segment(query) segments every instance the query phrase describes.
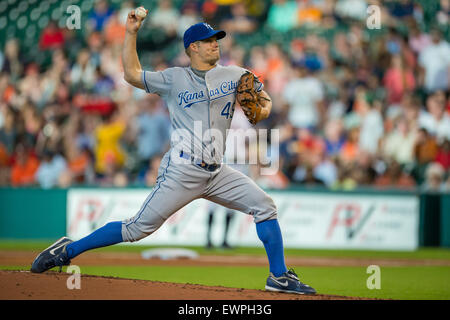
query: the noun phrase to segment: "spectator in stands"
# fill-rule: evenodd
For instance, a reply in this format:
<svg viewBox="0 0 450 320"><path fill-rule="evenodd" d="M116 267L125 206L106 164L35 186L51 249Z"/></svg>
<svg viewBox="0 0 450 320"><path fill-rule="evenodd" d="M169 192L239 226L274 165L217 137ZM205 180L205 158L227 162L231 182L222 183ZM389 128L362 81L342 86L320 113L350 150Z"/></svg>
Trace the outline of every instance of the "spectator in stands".
<svg viewBox="0 0 450 320"><path fill-rule="evenodd" d="M387 100L388 104L396 104L401 102L403 95L407 92L411 92L415 87L415 78L413 73L411 69L406 65L401 55L397 54L391 56L391 66L386 72L383 79L383 84L387 92Z"/></svg>
<svg viewBox="0 0 450 320"><path fill-rule="evenodd" d="M120 141L126 128L126 124L120 117L117 109L104 115L102 124L97 127L95 133L96 142L95 153L95 171L101 176L105 175L111 179L111 181L107 183L111 183L116 169L120 168L124 165L126 156L123 151L120 145Z"/></svg>
<svg viewBox="0 0 450 320"><path fill-rule="evenodd" d="M422 32L417 24L413 24L411 28L410 29L410 33L408 43L409 41L409 45L414 52L419 55L423 50L431 44L431 38L429 34Z"/></svg>
<svg viewBox="0 0 450 320"><path fill-rule="evenodd" d="M446 139L444 138L450 139L450 116L445 109L446 105L446 101L445 96L442 91L438 91L430 95L429 95L426 101L426 111L422 111L419 116L419 125L427 130L430 134L435 136L439 140Z"/></svg>
<svg viewBox="0 0 450 320"><path fill-rule="evenodd" d="M114 89L115 88L115 84L112 78L103 72L102 68L99 65L96 69L95 74L95 83L93 89L93 93L97 95L108 97L109 97L111 93Z"/></svg>
<svg viewBox="0 0 450 320"><path fill-rule="evenodd" d="M391 16L395 18L395 19L399 19L401 20L406 19L412 16L414 12L414 5L413 1L409 0L401 0L399 1L393 1L389 3L387 3Z"/></svg>
<svg viewBox="0 0 450 320"><path fill-rule="evenodd" d="M185 31L192 25L202 21L201 17L199 16L199 12L196 1L186 1L182 7L181 9L180 16L178 20L177 34L180 39L182 39Z"/></svg>
<svg viewBox="0 0 450 320"><path fill-rule="evenodd" d="M7 154L12 155L16 146L16 140L20 133L18 128L19 120L20 115L18 111L6 105L5 106L2 111L3 117L3 124L0 128L0 144L4 145L4 150Z"/></svg>
<svg viewBox="0 0 450 320"><path fill-rule="evenodd" d="M326 87L327 103L328 103L327 110L325 116L328 121L339 119L343 119L345 114L348 107L348 94L346 90L342 88L335 76L330 74L330 78L333 79L326 83Z"/></svg>
<svg viewBox="0 0 450 320"><path fill-rule="evenodd" d="M114 11L109 5L108 0L95 0L95 6L93 10L89 15L88 20L88 29L99 32L103 31L104 28L111 17Z"/></svg>
<svg viewBox="0 0 450 320"><path fill-rule="evenodd" d="M319 155L323 152L325 147L323 141L320 136L314 134L312 130L305 128L296 128L296 134L297 138L296 145L294 150L299 154L303 154L307 162L311 162L309 157L313 155Z"/></svg>
<svg viewBox="0 0 450 320"><path fill-rule="evenodd" d="M418 132L417 137L414 148L415 165L412 173L414 177L418 184L422 184L425 178L425 172L428 165L431 162L436 158L438 151L438 145L434 136L430 135L425 128L420 128Z"/></svg>
<svg viewBox="0 0 450 320"><path fill-rule="evenodd" d="M214 1L212 0L207 0L205 1L204 1L201 7L201 15L204 21L205 22L211 25L213 28L219 24L220 24L220 18L218 12L219 5Z"/></svg>
<svg viewBox="0 0 450 320"><path fill-rule="evenodd" d="M96 141L95 140L95 130L101 123L101 116L96 112L83 112L83 116L80 116L80 120L77 125L73 126L77 128L73 131L68 130L65 132L70 134L70 141L77 144L78 148L81 150L86 149L92 152L94 151ZM81 107L78 111L82 112Z"/></svg>
<svg viewBox="0 0 450 320"><path fill-rule="evenodd" d="M159 97L153 96L147 96L138 102L138 106L139 112L134 120L136 124L132 126L136 129L136 136L137 154L141 165L139 166L141 169L146 171L151 159L155 156L165 152L170 141L170 121L168 116L164 110L163 111L162 101ZM152 140L152 144L148 142Z"/></svg>
<svg viewBox="0 0 450 320"><path fill-rule="evenodd" d="M438 145L435 138L431 135L429 133L427 129L423 127L419 129L414 148L414 155L416 160L419 165L426 164L430 163L432 161L436 158L438 151Z"/></svg>
<svg viewBox="0 0 450 320"><path fill-rule="evenodd" d="M101 54L102 50L104 47L104 37L102 33L100 32L93 32L88 35L87 42L88 48L90 55L90 61L95 68L99 65L100 65L101 59ZM120 46L115 48L120 49Z"/></svg>
<svg viewBox="0 0 450 320"><path fill-rule="evenodd" d="M2 143L0 141L0 186L6 186L9 184L10 178L10 156L7 152L6 149Z"/></svg>
<svg viewBox="0 0 450 320"><path fill-rule="evenodd" d="M289 106L289 120L296 128L316 128L321 121L321 116L320 111L322 111L324 95L322 82L306 67L297 65L295 67L295 76L292 80L288 82L283 91L283 97Z"/></svg>
<svg viewBox="0 0 450 320"><path fill-rule="evenodd" d="M58 185L59 179L62 173L66 170L67 166L66 160L59 154L55 153L50 150L45 150L42 157L42 160L38 168L36 173L35 178L41 188L46 189L52 188Z"/></svg>
<svg viewBox="0 0 450 320"><path fill-rule="evenodd" d="M289 63L288 58L280 46L280 44L274 43L269 43L265 45L264 51L267 63L267 71L266 78L264 78L266 88L271 91L272 95L277 97L281 95L284 87L288 81L288 73Z"/></svg>
<svg viewBox="0 0 450 320"><path fill-rule="evenodd" d="M408 123L411 130L415 130L419 129L419 118L422 107L422 103L420 98L417 96L411 96L407 95L403 100L401 106L401 111L402 111L405 118Z"/></svg>
<svg viewBox="0 0 450 320"><path fill-rule="evenodd" d="M412 189L416 187L416 184L413 178L403 170L400 164L394 160L387 163L387 168L383 174L376 178L375 183L374 181L374 186L380 188L386 188L407 189Z"/></svg>
<svg viewBox="0 0 450 320"><path fill-rule="evenodd" d="M380 140L384 133L384 126L381 111L382 106L380 101L375 101L371 104L365 101L359 104L360 108L359 113L361 120L359 142L359 149L367 152L373 155L377 153ZM364 94L363 99L367 99Z"/></svg>
<svg viewBox="0 0 450 320"><path fill-rule="evenodd" d="M446 193L450 192L450 174L449 174L446 181L443 185L443 192L448 192Z"/></svg>
<svg viewBox="0 0 450 320"><path fill-rule="evenodd" d="M249 67L252 72L259 77L260 81L261 80L264 84L267 77L268 69L268 63L263 47L257 46L255 46L251 48L249 55L250 55L249 60Z"/></svg>
<svg viewBox="0 0 450 320"><path fill-rule="evenodd" d="M94 180L94 158L90 148L89 148L87 144L80 143L80 139L79 137L85 124L87 119L82 115L81 111L77 109L72 109L69 118L66 122L63 131L62 145L64 149L63 151L67 164L67 170L60 176L59 181L60 185L67 186L71 184L93 184Z"/></svg>
<svg viewBox="0 0 450 320"><path fill-rule="evenodd" d="M267 20L267 25L274 30L281 32L285 32L294 28L298 23L298 7L296 1L288 0L274 0L269 8Z"/></svg>
<svg viewBox="0 0 450 320"><path fill-rule="evenodd" d="M352 172L352 166L343 164L337 158L336 160L338 171L337 178L334 184L331 185L331 189L334 190L343 190L347 191L354 190L357 186L357 181L353 178L351 174Z"/></svg>
<svg viewBox="0 0 450 320"><path fill-rule="evenodd" d="M445 169L443 170L449 171L450 169L450 140L446 138L439 144L439 148L435 159L435 162L439 163Z"/></svg>
<svg viewBox="0 0 450 320"><path fill-rule="evenodd" d="M104 32L104 38L106 43L111 45L122 44L122 43L124 39L126 30L125 25L120 19L119 13L117 12L118 13L113 13L108 21L105 25Z"/></svg>
<svg viewBox="0 0 450 320"><path fill-rule="evenodd" d="M342 121L339 119L333 119L328 121L325 125L324 137L325 149L325 154L328 156L333 157L339 154L345 142L345 139L343 129Z"/></svg>
<svg viewBox="0 0 450 320"><path fill-rule="evenodd" d="M405 165L412 164L414 161L414 155L413 153L416 140L416 131L414 127L411 127L411 125L404 116L401 115L396 118L395 122L395 126L394 130L387 135L383 140L381 150L381 154L388 159L393 159L397 163L404 166Z"/></svg>
<svg viewBox="0 0 450 320"><path fill-rule="evenodd" d="M78 53L77 60L76 64L72 67L70 75L70 80L72 87L72 91L83 91L92 89L95 84L95 67L91 61L90 56L90 52L86 49L84 49Z"/></svg>
<svg viewBox="0 0 450 320"><path fill-rule="evenodd" d="M360 149L354 162L352 170L352 173L351 173L358 185L369 186L373 184L377 175L377 173L374 167L374 155L369 152Z"/></svg>
<svg viewBox="0 0 450 320"><path fill-rule="evenodd" d="M231 5L231 16L224 19L221 24L221 29L225 30L228 34L247 34L251 33L256 30L257 25L257 21L254 19L248 16L246 7L245 3L238 2Z"/></svg>
<svg viewBox="0 0 450 320"><path fill-rule="evenodd" d="M148 22L152 27L157 28L159 32L163 31L167 37L171 38L176 36L180 17L180 14L177 9L173 7L171 0L159 0L158 5L156 9L149 12L149 17Z"/></svg>
<svg viewBox="0 0 450 320"><path fill-rule="evenodd" d="M438 192L445 191L445 183L444 185L445 177L445 171L443 167L439 163L433 162L427 167L425 175L425 180L421 187L422 191L434 192Z"/></svg>
<svg viewBox="0 0 450 320"><path fill-rule="evenodd" d="M22 112L24 127L24 133L27 138L31 144L35 144L38 135L43 122L42 116L39 113L35 106L30 103L26 102L22 106Z"/></svg>
<svg viewBox="0 0 450 320"><path fill-rule="evenodd" d="M298 6L298 25L305 25L318 26L321 20L322 14L320 7L317 6L315 2L307 0L302 0L304 1L299 1L297 2Z"/></svg>
<svg viewBox="0 0 450 320"><path fill-rule="evenodd" d="M439 3L439 8L436 14L436 20L440 25L444 26L448 26L448 25L450 21L449 17L450 15L450 1L448 0L440 0Z"/></svg>
<svg viewBox="0 0 450 320"><path fill-rule="evenodd" d="M38 169L40 162L38 158L31 149L21 142L16 145L15 151L12 162L13 164L11 170L11 185L16 187L21 186L29 186L35 184L35 175Z"/></svg>
<svg viewBox="0 0 450 320"><path fill-rule="evenodd" d="M319 178L315 175L313 166L308 164L303 168L304 170L303 177L297 182L310 186L325 186L325 183Z"/></svg>
<svg viewBox="0 0 450 320"><path fill-rule="evenodd" d="M350 18L355 20L364 21L367 17L367 13L366 11L368 6L365 0L337 0L335 7L335 12L339 17L344 18Z"/></svg>
<svg viewBox="0 0 450 320"><path fill-rule="evenodd" d="M450 85L450 45L446 40L442 39L441 32L437 29L433 29L431 35L432 43L421 51L418 60L420 65L423 69L422 76L425 89L430 93L439 90L447 90Z"/></svg>
<svg viewBox="0 0 450 320"><path fill-rule="evenodd" d="M118 18L120 23L124 25L125 25L127 18L129 12L137 7L136 1L132 0L124 0L126 1L121 1L120 8L118 11Z"/></svg>
<svg viewBox="0 0 450 320"><path fill-rule="evenodd" d="M25 66L24 60L20 51L19 41L16 39L10 39L5 43L4 54L4 60L3 64L2 71L8 74L13 82L17 80L22 76L24 69L24 64Z"/></svg>
<svg viewBox="0 0 450 320"><path fill-rule="evenodd" d="M358 155L359 151L359 139L360 129L358 125L353 127L349 128L349 132L346 140L342 147L338 156L340 161L343 165L347 165L353 163L356 159Z"/></svg>
<svg viewBox="0 0 450 320"><path fill-rule="evenodd" d="M114 174L112 184L113 187L127 187L129 183L129 178L127 172L124 170L120 170Z"/></svg>
<svg viewBox="0 0 450 320"><path fill-rule="evenodd" d="M331 55L334 61L335 61L341 64L349 64L352 60L352 56L351 47L346 34L342 32L338 32L334 35L333 40L333 44L331 47Z"/></svg>
<svg viewBox="0 0 450 320"><path fill-rule="evenodd" d="M311 165L315 168L314 169L313 173L316 178L320 180L328 187L334 185L337 179L338 170L334 161L333 162L333 157L325 156L324 152L316 155L314 153L310 158Z"/></svg>
<svg viewBox="0 0 450 320"><path fill-rule="evenodd" d="M85 148L81 149L79 147L76 143L72 143L66 148L67 167L69 175L70 175L71 183L86 184L90 184L94 183L94 173L93 156L89 149Z"/></svg>
<svg viewBox="0 0 450 320"><path fill-rule="evenodd" d="M63 32L58 26L56 21L51 20L45 29L44 28L41 34L39 42L39 46L41 50L49 50L63 47L65 41Z"/></svg>

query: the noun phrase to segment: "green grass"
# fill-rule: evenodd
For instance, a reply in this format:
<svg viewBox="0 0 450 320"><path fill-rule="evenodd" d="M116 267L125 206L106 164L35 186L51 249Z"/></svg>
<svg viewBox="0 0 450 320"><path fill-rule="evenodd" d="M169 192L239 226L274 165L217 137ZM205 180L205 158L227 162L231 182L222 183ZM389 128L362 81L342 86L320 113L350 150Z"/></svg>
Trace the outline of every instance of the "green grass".
<svg viewBox="0 0 450 320"><path fill-rule="evenodd" d="M399 251L381 251L359 250L334 250L312 249L297 249L285 248L285 255L295 257L329 257L354 258L407 259L435 259L450 260L450 248L430 248L421 248L413 252ZM49 246L55 239L47 241L29 241L25 240L21 241L13 240L0 240L0 250L14 250L39 251ZM183 247L194 250L200 254L240 255L266 255L263 246L255 248L245 247L228 250L215 249L213 250L208 250L202 247ZM143 250L156 247L149 246L129 245L117 245L95 250L98 252L140 252ZM158 246L159 248L165 246Z"/></svg>
<svg viewBox="0 0 450 320"><path fill-rule="evenodd" d="M420 300L437 299L450 300L450 267L422 266L424 267L381 267L381 289L369 290L366 285L367 278L371 275L366 273L366 268L362 267L299 267L295 268L302 280L317 289L319 293L348 296L388 299L400 299L404 300L415 299ZM266 267L210 267L188 266L80 266L82 274L119 277L123 278L209 285L252 289L262 289L268 272ZM0 266L0 269L28 269L28 267L18 266Z"/></svg>

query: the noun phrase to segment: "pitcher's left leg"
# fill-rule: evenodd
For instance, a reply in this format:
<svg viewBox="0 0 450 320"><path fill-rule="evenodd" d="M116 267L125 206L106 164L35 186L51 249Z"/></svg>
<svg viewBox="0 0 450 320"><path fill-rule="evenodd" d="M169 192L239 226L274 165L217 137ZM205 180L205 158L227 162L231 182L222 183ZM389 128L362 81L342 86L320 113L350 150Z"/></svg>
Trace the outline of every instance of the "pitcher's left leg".
<svg viewBox="0 0 450 320"><path fill-rule="evenodd" d="M246 175L226 165L225 164L213 178L207 188L207 191L204 195L205 198L220 204L228 208L240 211L253 216L256 224L256 229L258 236L263 243L269 259L270 270L274 275L279 276L287 271L284 260L283 245L281 231L277 219L277 209L275 204L271 197Z"/></svg>
<svg viewBox="0 0 450 320"><path fill-rule="evenodd" d="M238 210L247 214L253 215L256 226L256 230L259 238L263 243L269 260L270 274L266 284L266 290L285 292L292 292L302 294L310 294L315 293L314 289L300 282L293 270L288 271L285 263L283 243L281 231L277 218L277 209L275 204L271 197L246 175L224 164L219 172L213 176L203 197L231 209Z"/></svg>

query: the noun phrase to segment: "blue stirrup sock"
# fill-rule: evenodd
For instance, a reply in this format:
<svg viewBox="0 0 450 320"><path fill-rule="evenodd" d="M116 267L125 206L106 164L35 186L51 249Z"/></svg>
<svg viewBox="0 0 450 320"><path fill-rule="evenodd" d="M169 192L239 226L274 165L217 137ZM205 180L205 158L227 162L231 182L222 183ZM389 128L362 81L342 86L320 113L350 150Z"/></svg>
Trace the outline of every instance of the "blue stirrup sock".
<svg viewBox="0 0 450 320"><path fill-rule="evenodd" d="M277 219L267 220L256 224L256 228L257 234L259 238L263 243L269 260L270 272L276 277L280 276L288 270L285 264L284 255L283 242L280 228Z"/></svg>
<svg viewBox="0 0 450 320"><path fill-rule="evenodd" d="M122 221L115 221L107 224L93 232L89 235L77 241L75 241L66 246L66 250L68 254L69 260L88 250L111 245L119 243L123 241L122 234Z"/></svg>

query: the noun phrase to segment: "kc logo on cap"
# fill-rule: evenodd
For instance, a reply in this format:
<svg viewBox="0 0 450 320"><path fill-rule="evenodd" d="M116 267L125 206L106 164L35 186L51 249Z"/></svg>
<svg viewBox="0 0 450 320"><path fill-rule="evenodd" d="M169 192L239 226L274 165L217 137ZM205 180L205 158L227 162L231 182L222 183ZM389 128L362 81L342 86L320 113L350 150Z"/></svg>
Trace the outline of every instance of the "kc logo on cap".
<svg viewBox="0 0 450 320"><path fill-rule="evenodd" d="M224 38L227 34L221 30L215 30L207 23L201 22L203 23L198 23L193 25L186 30L183 37L185 50L192 43L198 41L207 39L213 36L217 36L217 40Z"/></svg>
<svg viewBox="0 0 450 320"><path fill-rule="evenodd" d="M211 30L215 30L207 23L203 23L204 26Z"/></svg>

